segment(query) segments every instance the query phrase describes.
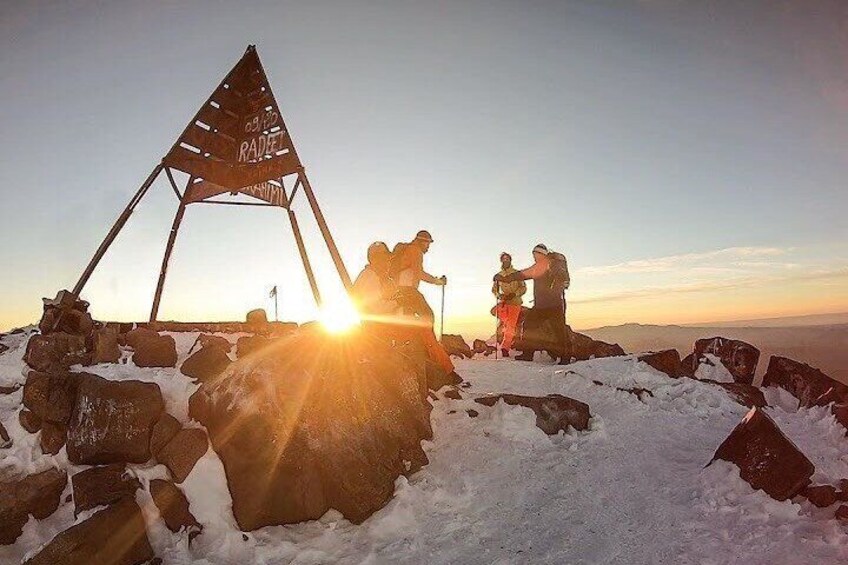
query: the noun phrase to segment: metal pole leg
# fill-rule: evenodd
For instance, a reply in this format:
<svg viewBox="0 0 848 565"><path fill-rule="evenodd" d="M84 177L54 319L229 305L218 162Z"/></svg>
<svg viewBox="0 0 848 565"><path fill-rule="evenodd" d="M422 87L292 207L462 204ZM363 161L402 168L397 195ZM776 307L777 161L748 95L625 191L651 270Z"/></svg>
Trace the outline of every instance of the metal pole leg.
<svg viewBox="0 0 848 565"><path fill-rule="evenodd" d="M299 176L309 203L330 253L343 284L349 293L352 288L352 283L348 272L341 258L333 239L308 180L303 171Z"/></svg>
<svg viewBox="0 0 848 565"><path fill-rule="evenodd" d="M320 309L322 302L316 279L313 272L311 266L295 214L291 209L287 209L288 215L294 234L307 277L309 281L316 304Z"/></svg>
<svg viewBox="0 0 848 565"><path fill-rule="evenodd" d="M180 225L184 215L186 206L184 199L180 203L173 222L167 243L165 252L162 263L155 293L149 321L152 323L156 321L157 317L169 262Z"/></svg>

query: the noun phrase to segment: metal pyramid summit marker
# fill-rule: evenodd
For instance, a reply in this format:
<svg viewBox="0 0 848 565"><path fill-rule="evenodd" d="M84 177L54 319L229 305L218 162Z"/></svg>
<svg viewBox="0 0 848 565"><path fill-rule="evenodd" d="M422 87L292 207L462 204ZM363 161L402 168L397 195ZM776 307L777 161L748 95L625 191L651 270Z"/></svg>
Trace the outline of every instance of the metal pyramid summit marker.
<svg viewBox="0 0 848 565"><path fill-rule="evenodd" d="M251 45L202 106L172 147L143 183L110 230L74 287L73 295L78 297L96 267L145 194L163 170L179 202L167 243L149 321L156 320L170 257L187 205L195 203L230 205L278 206L286 210L316 304L321 305L321 297L294 211L291 206L300 187L306 197L343 285L349 290L352 284L287 129L255 47ZM265 202L230 202L212 198L226 193L246 195ZM171 170L180 171L189 175L184 191L180 192ZM292 179L289 191L286 186L286 178Z"/></svg>

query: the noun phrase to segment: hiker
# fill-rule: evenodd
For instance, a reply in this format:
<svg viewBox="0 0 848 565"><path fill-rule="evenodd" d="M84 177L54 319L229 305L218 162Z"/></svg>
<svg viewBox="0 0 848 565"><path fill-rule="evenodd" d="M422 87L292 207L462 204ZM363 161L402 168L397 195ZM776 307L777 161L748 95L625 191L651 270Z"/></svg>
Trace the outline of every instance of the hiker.
<svg viewBox="0 0 848 565"><path fill-rule="evenodd" d="M495 315L500 320L502 331L502 339L498 345L503 357L509 357L522 308L523 296L526 292L526 284L522 279L510 282L493 282L492 291L496 298L497 304L495 308ZM500 256L501 268L499 275L507 276L517 272L512 265L512 256L504 251Z"/></svg>
<svg viewBox="0 0 848 565"><path fill-rule="evenodd" d="M391 300L392 287L389 275L389 269L392 255L386 244L380 240L371 244L367 251L367 263L354 282L351 294L359 312L366 321L380 321L379 318L392 314L398 307L397 303Z"/></svg>
<svg viewBox="0 0 848 565"><path fill-rule="evenodd" d="M429 357L449 374L454 372L454 367L448 355L436 338L433 328L435 315L418 288L422 281L433 285L442 286L447 284L446 276L436 277L426 272L423 267L423 259L434 239L427 230L420 230L411 242L397 244L393 250L389 273L389 277L395 287L392 298L399 306L405 317L407 325L414 326L427 349Z"/></svg>
<svg viewBox="0 0 848 565"><path fill-rule="evenodd" d="M495 274L494 281L503 283L530 279L534 281L533 289L534 303L532 308L526 311L524 319L524 328L525 336L530 330L532 338L524 345L522 354L515 358L519 360L532 361L536 350L546 348L541 346L544 324L549 323L552 329L554 342L551 350L555 357L559 357L559 364L566 364L570 362L572 350L569 330L566 325L566 310L564 292L570 284L565 257L561 254L554 254L543 244L538 244L533 249L534 264L529 268L507 275Z"/></svg>

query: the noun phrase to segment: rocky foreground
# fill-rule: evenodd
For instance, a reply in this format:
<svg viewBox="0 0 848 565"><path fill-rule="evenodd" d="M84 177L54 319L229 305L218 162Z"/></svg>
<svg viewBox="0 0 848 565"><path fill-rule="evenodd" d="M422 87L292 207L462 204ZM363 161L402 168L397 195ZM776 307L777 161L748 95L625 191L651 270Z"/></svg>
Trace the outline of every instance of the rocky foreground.
<svg viewBox="0 0 848 565"><path fill-rule="evenodd" d="M623 563L724 561L747 556L750 562L776 562L801 549L825 561L848 557L848 538L841 518L847 515L846 388L812 368L784 358L771 358L762 389L751 385L760 354L752 345L719 338L699 341L685 360L674 350L625 357L614 345L577 337L579 361L569 366L486 360L486 344L467 345L460 336L447 337L446 345L458 358L462 384L434 370L414 343L391 347L362 333L334 339L315 326L269 325L260 315L228 328L137 328L91 322L84 303L75 303L60 318L49 303L41 327L0 336L0 435L0 561L41 563L246 562L491 562L495 560L549 562L578 561Z"/></svg>

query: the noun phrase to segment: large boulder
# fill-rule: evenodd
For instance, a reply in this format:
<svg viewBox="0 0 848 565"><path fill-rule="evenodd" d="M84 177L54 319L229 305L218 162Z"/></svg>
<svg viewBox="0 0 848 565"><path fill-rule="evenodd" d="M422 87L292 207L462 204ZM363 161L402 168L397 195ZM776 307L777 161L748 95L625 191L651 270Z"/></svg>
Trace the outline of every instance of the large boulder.
<svg viewBox="0 0 848 565"><path fill-rule="evenodd" d="M57 509L60 502L60 497L67 483L67 477L66 473L55 468L51 468L40 473L28 476L20 480L0 483L0 544L6 545L11 544L21 535L23 526L31 515L40 520L49 516Z"/></svg>
<svg viewBox="0 0 848 565"><path fill-rule="evenodd" d="M136 478L128 476L126 470L126 464L115 464L89 468L72 476L73 497L75 506L75 514L103 505L110 505L126 497L134 498L135 491L141 488L141 484Z"/></svg>
<svg viewBox="0 0 848 565"><path fill-rule="evenodd" d="M741 383L728 383L705 379L701 379L700 382L712 384L720 387L726 390L731 398L740 404L751 408L755 407L762 408L767 406L767 402L763 393L760 389L752 385Z"/></svg>
<svg viewBox="0 0 848 565"><path fill-rule="evenodd" d="M58 332L81 336L87 338L94 329L95 325L88 311L89 304L73 295L70 291L60 290L54 299L43 298L43 314L39 324L39 332L44 335Z"/></svg>
<svg viewBox="0 0 848 565"><path fill-rule="evenodd" d="M673 378L678 378L682 376L681 363L679 352L675 349L662 350L664 351L646 353L642 354L637 357L638 361L642 362L661 372Z"/></svg>
<svg viewBox="0 0 848 565"><path fill-rule="evenodd" d="M578 360L586 360L594 358L600 358L620 356L626 355L624 351L618 344L613 344L593 339L581 333L575 332L568 328L570 335L572 350L572 356Z"/></svg>
<svg viewBox="0 0 848 565"><path fill-rule="evenodd" d="M148 340L155 340L160 337L157 331L143 327L137 327L127 332L118 338L121 345L126 345L136 350L142 342Z"/></svg>
<svg viewBox="0 0 848 565"><path fill-rule="evenodd" d="M150 451L152 456L157 457L159 453L180 431L182 427L179 421L173 416L167 413L163 413L162 415L153 426L150 439Z"/></svg>
<svg viewBox="0 0 848 565"><path fill-rule="evenodd" d="M142 339L138 343L132 358L133 363L139 367L174 367L177 362L177 356L175 340L172 336L166 335L153 338Z"/></svg>
<svg viewBox="0 0 848 565"><path fill-rule="evenodd" d="M45 421L41 425L40 444L43 453L47 454L56 455L66 443L67 437L67 426L63 423L57 423Z"/></svg>
<svg viewBox="0 0 848 565"><path fill-rule="evenodd" d="M175 435L169 443L159 451L156 457L158 461L168 467L176 483L182 483L188 476L196 463L208 451L208 440L207 435L202 429L183 429Z"/></svg>
<svg viewBox="0 0 848 565"><path fill-rule="evenodd" d="M739 468L741 478L747 482L755 489L761 489L777 500L785 500L793 497L805 489L810 483L815 467L781 431L771 418L757 407L751 409L742 421L717 449L711 462L720 459L731 462Z"/></svg>
<svg viewBox="0 0 848 565"><path fill-rule="evenodd" d="M760 351L755 347L745 342L721 337L710 338L700 339L695 342L693 356L696 365L704 359L707 353L718 358L732 376L735 382L752 385L760 355Z"/></svg>
<svg viewBox="0 0 848 565"><path fill-rule="evenodd" d="M441 345L449 355L458 357L471 358L474 356L474 352L461 335L444 334L441 339Z"/></svg>
<svg viewBox="0 0 848 565"><path fill-rule="evenodd" d="M532 409L536 415L536 426L549 435L555 435L561 431L567 432L569 427L579 430L586 430L589 426L591 415L587 404L571 398L556 394L552 394L542 397L536 397L511 394L497 394L474 399L477 403L491 407L501 401L509 405L518 405Z"/></svg>
<svg viewBox="0 0 848 565"><path fill-rule="evenodd" d="M427 460L419 442L431 435L425 378L420 368L384 341L369 339L363 331L336 338L323 332L301 332L233 365L216 380L204 384L190 399L190 416L206 426L213 447L223 463L233 503L233 512L241 529L247 531L269 525L294 523L319 518L332 507L356 524L364 520L391 499L397 476L417 471Z"/></svg>
<svg viewBox="0 0 848 565"><path fill-rule="evenodd" d="M88 364L91 358L86 346L86 337L60 332L47 335L37 334L32 336L28 341L24 357L25 364L39 372L55 372L65 370L75 364Z"/></svg>
<svg viewBox="0 0 848 565"><path fill-rule="evenodd" d="M98 512L86 520L71 527L60 533L37 554L26 562L26 565L93 565L140 565L154 559L155 555L150 545L142 512L134 499L124 498L117 503Z"/></svg>
<svg viewBox="0 0 848 565"><path fill-rule="evenodd" d="M264 309L255 309L248 312L246 316L246 323L248 327L248 330L256 333L266 333L269 329L267 315Z"/></svg>
<svg viewBox="0 0 848 565"><path fill-rule="evenodd" d="M225 337L207 334L200 334L196 340L196 344L199 344L200 348L216 347L221 349L226 353L230 352L232 348L232 344Z"/></svg>
<svg viewBox="0 0 848 565"><path fill-rule="evenodd" d="M828 404L834 401L841 403L848 402L848 386L841 383L829 377L817 369L803 363L779 356L772 356L763 379L763 386L776 386L786 390L799 399L801 408Z"/></svg>
<svg viewBox="0 0 848 565"><path fill-rule="evenodd" d="M70 462L90 465L127 462L143 463L150 459L150 439L152 428L165 410L160 388L156 384L137 381L110 381L95 375L80 373L76 399L68 428L67 451Z"/></svg>
<svg viewBox="0 0 848 565"><path fill-rule="evenodd" d="M30 411L23 408L19 413L19 422L22 428L31 433L36 433L41 429L42 423L41 418Z"/></svg>
<svg viewBox="0 0 848 565"><path fill-rule="evenodd" d="M228 367L231 361L225 350L217 346L206 346L197 351L184 361L180 369L181 373L189 377L202 381L206 381L218 376L222 371Z"/></svg>
<svg viewBox="0 0 848 565"><path fill-rule="evenodd" d="M149 482L150 493L167 527L173 532L177 532L183 529L189 530L192 537L201 531L202 527L191 513L188 500L179 488L170 481L159 479L154 479Z"/></svg>

